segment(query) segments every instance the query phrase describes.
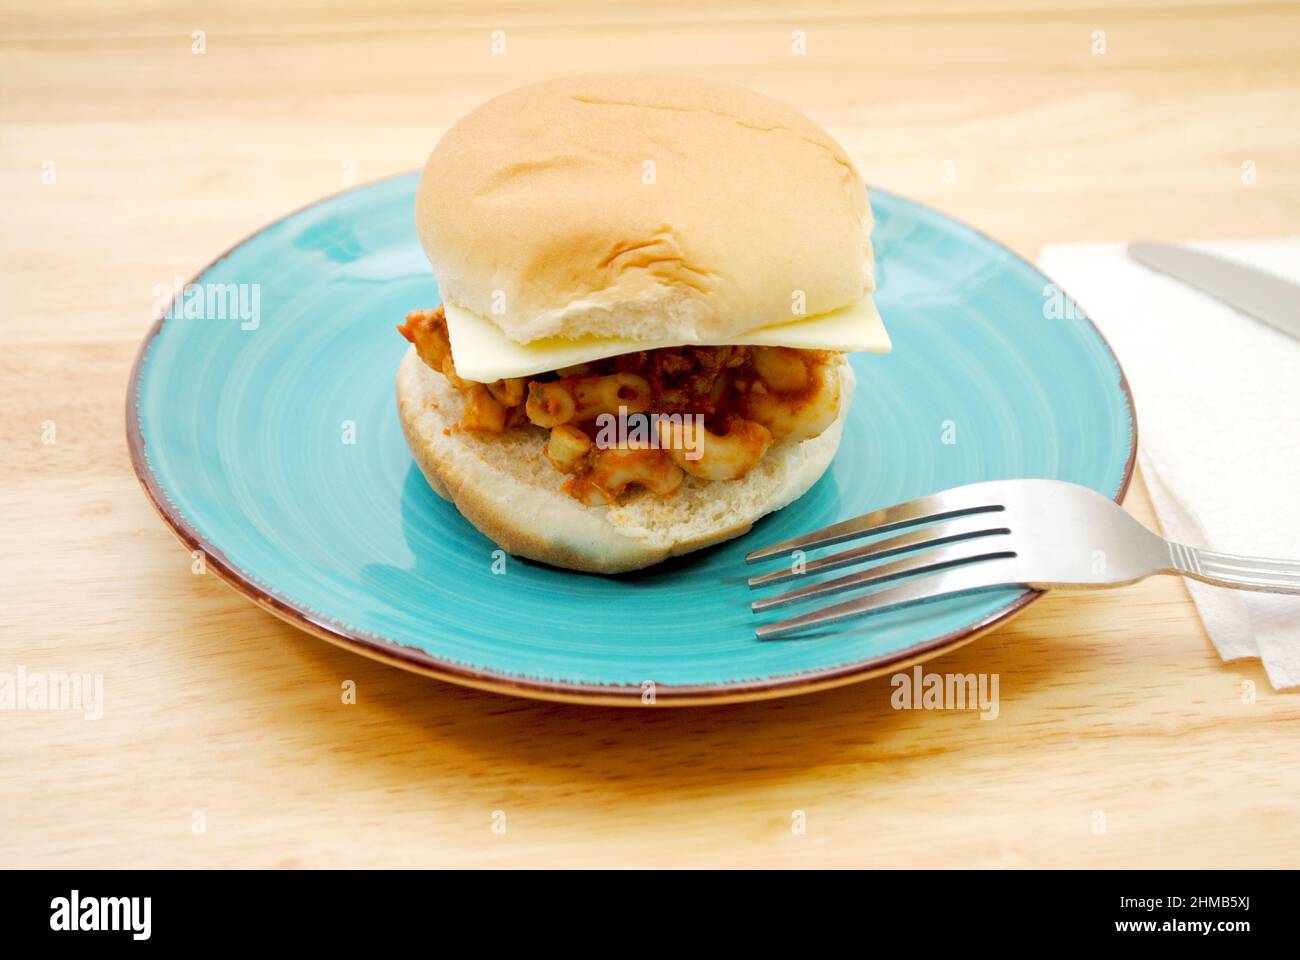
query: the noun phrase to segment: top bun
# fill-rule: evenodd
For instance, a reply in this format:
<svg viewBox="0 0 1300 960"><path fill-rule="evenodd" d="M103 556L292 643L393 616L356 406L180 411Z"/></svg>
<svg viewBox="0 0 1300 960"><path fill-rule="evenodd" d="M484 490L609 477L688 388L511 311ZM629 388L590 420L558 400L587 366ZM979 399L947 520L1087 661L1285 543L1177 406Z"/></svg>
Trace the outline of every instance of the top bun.
<svg viewBox="0 0 1300 960"><path fill-rule="evenodd" d="M874 288L870 239L871 216L862 179L841 147L809 118L777 101L738 86L684 76L615 74L569 77L516 89L479 106L447 131L426 163L417 194L416 218L421 240L440 284L443 299L489 318L513 341L596 335L685 343L716 342L768 325L825 313L858 300Z"/></svg>

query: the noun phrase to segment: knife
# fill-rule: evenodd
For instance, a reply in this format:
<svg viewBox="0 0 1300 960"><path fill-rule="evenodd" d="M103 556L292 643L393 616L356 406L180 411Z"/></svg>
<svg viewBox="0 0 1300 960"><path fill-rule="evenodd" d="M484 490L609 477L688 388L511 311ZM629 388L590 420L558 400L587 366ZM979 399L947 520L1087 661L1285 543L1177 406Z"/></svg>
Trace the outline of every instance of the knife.
<svg viewBox="0 0 1300 960"><path fill-rule="evenodd" d="M1151 268L1169 275L1300 341L1300 286L1271 274L1184 246L1160 243L1133 242L1126 245L1129 257Z"/></svg>

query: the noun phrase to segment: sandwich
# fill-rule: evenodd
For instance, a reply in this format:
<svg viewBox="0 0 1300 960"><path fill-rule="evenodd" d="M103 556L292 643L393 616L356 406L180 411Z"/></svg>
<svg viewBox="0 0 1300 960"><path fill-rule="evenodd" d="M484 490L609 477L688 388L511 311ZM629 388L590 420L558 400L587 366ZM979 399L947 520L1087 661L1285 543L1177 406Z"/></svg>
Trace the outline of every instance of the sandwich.
<svg viewBox="0 0 1300 960"><path fill-rule="evenodd" d="M415 203L416 227L438 283L442 304L411 311L397 330L410 342L397 374L398 412L411 451L431 487L504 551L554 566L610 574L635 570L742 534L757 520L802 496L824 474L836 451L856 385L846 352L889 350L889 339L875 306L870 209L861 177L840 145L800 112L746 88L684 76L615 74L560 78L507 92L472 111L447 131L424 166Z"/></svg>

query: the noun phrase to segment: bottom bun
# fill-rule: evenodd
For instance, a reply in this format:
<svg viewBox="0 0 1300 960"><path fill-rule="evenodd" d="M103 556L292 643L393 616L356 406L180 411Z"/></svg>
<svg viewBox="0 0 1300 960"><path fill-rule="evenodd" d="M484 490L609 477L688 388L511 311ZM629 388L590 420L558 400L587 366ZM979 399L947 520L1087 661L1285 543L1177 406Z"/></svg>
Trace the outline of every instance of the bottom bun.
<svg viewBox="0 0 1300 960"><path fill-rule="evenodd" d="M547 434L538 429L521 429L486 438L455 429L464 408L461 396L442 375L430 369L411 346L404 357L397 376L398 412L409 446L432 489L453 504L477 528L511 554L574 570L611 574L636 570L746 533L756 520L789 504L807 491L822 476L837 450L856 380L848 363L840 361L841 404L838 418L818 437L801 442L777 443L743 478L732 481L708 481L688 476L675 494L664 499L638 487L630 490L618 504L586 507L561 489L565 479L542 453Z"/></svg>

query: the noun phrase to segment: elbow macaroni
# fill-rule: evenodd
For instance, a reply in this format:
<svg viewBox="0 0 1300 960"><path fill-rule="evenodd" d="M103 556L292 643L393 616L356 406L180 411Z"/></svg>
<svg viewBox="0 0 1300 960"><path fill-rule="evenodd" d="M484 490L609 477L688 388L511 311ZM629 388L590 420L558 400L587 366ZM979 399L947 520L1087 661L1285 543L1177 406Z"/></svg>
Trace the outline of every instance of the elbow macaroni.
<svg viewBox="0 0 1300 960"><path fill-rule="evenodd" d="M568 473L576 471L592 446L590 438L582 431L568 424L560 424L552 428L547 443L544 448L544 453L553 465L562 472Z"/></svg>
<svg viewBox="0 0 1300 960"><path fill-rule="evenodd" d="M575 378L571 382L576 404L575 418L582 421L593 419L603 414L618 415L623 412L630 413L643 413L649 411L651 399L651 386L643 377L630 373L615 373L611 375Z"/></svg>
<svg viewBox="0 0 1300 960"><path fill-rule="evenodd" d="M771 444L772 434L762 424L731 414L727 419L724 433L717 433L688 422L679 425L661 422L661 444L666 447L673 462L684 471L694 476L709 480L732 480L742 477L759 462Z"/></svg>
<svg viewBox="0 0 1300 960"><path fill-rule="evenodd" d="M628 373L616 373L611 375L570 377L548 382L534 382L530 384L527 410L530 420L538 426L551 427L562 423L591 421L602 415L618 415L622 413L644 413L649 409L651 398L651 385L642 377Z"/></svg>
<svg viewBox="0 0 1300 960"><path fill-rule="evenodd" d="M505 430L506 409L492 394L484 384L468 382L464 392L465 400L465 410L461 423L462 429L491 433L501 433Z"/></svg>
<svg viewBox="0 0 1300 960"><path fill-rule="evenodd" d="M789 348L771 347L755 347L752 353L752 363L756 377L768 389L780 394L791 394L806 390L809 378L809 370L798 351Z"/></svg>
<svg viewBox="0 0 1300 960"><path fill-rule="evenodd" d="M650 449L608 449L599 453L591 470L565 487L588 506L598 506L612 503L632 484L640 484L658 496L666 496L674 492L684 480L683 472L678 465L661 455L661 451Z"/></svg>
<svg viewBox="0 0 1300 960"><path fill-rule="evenodd" d="M560 381L545 383L534 381L529 386L526 412L530 421L538 426L549 428L566 423L573 419L576 407L572 393L563 387Z"/></svg>
<svg viewBox="0 0 1300 960"><path fill-rule="evenodd" d="M806 371L805 385L798 392L786 393L769 388L767 380L762 381L740 396L736 406L741 415L765 426L775 438L798 442L818 436L839 416L840 400L840 379L838 370L832 364L820 363ZM779 382L790 383L796 379L783 370L781 376L773 378Z"/></svg>
<svg viewBox="0 0 1300 960"><path fill-rule="evenodd" d="M489 385L488 389L497 400L505 407L515 407L524 401L527 379L520 377L501 380Z"/></svg>
<svg viewBox="0 0 1300 960"><path fill-rule="evenodd" d="M839 416L841 396L837 354L780 347L685 347L645 351L564 368L543 379L520 377L483 384L458 377L442 310L413 311L399 328L428 366L444 375L464 399L458 428L490 436L517 428L541 427L550 432L542 452L557 471L572 475L563 488L583 503L594 506L611 504L635 485L661 497L673 494L689 476L708 482L741 479L761 461L774 442L799 442L820 435ZM634 415L650 415L649 430L634 435L628 428ZM606 435L605 417L617 417L618 445Z"/></svg>

